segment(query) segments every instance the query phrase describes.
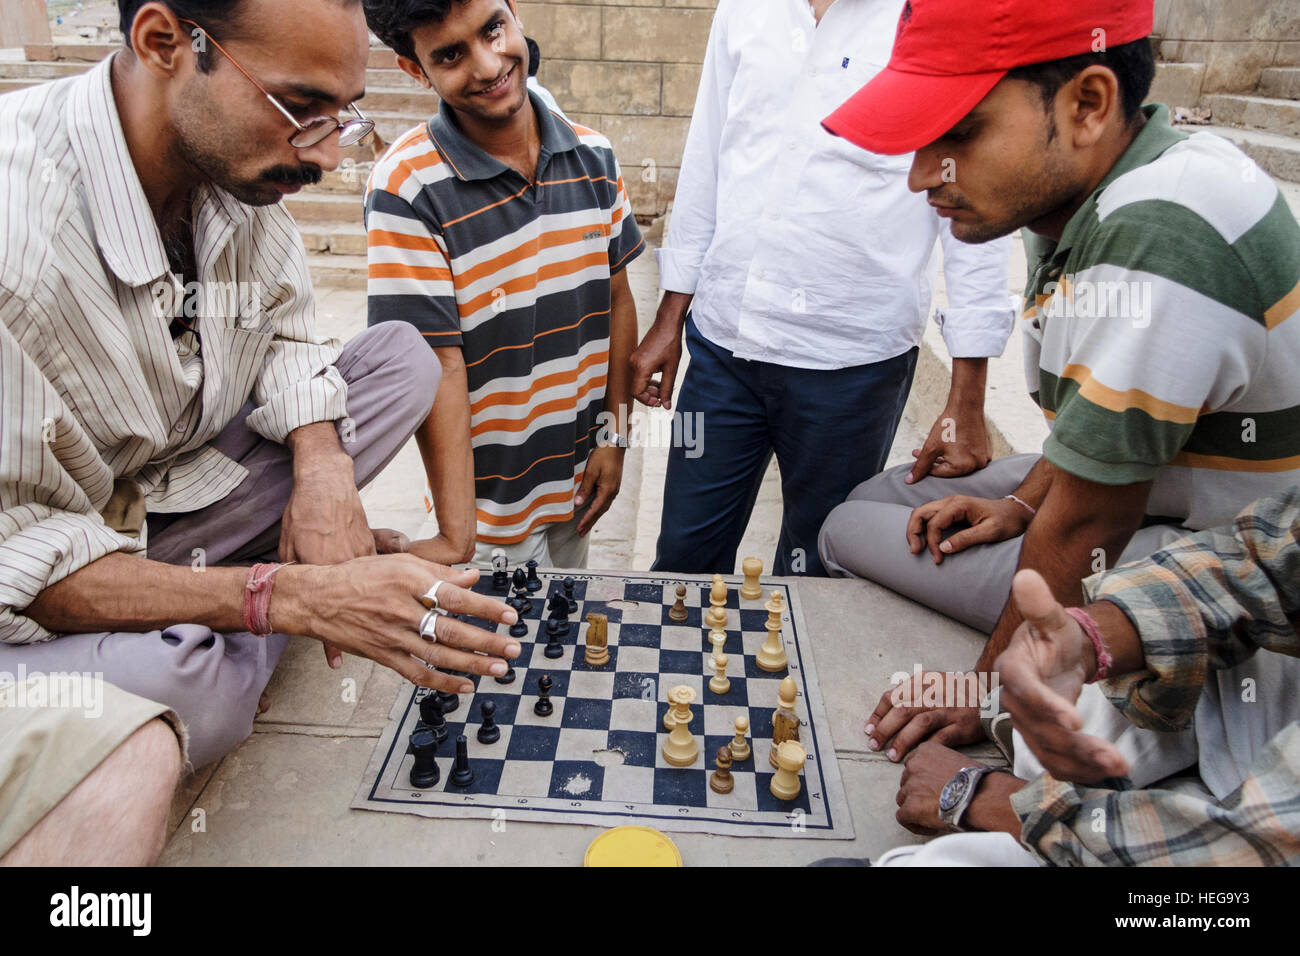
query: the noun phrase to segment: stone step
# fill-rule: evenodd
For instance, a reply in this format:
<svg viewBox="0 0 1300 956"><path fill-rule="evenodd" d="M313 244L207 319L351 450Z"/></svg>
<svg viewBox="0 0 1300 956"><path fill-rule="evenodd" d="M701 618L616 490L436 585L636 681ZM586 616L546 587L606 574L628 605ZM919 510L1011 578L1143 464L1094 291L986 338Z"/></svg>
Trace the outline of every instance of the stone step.
<svg viewBox="0 0 1300 956"><path fill-rule="evenodd" d="M1172 108L1176 106L1194 106L1199 102L1205 70L1205 63L1159 62L1147 102L1156 102L1166 104Z"/></svg>
<svg viewBox="0 0 1300 956"><path fill-rule="evenodd" d="M1233 142L1273 178L1293 183L1300 183L1300 139L1257 130L1226 126L1188 126L1181 128L1190 133L1205 131L1219 135Z"/></svg>
<svg viewBox="0 0 1300 956"><path fill-rule="evenodd" d="M1212 94L1203 98L1202 104L1212 109L1214 121L1218 124L1258 130L1284 136L1300 136L1300 101L1245 94Z"/></svg>
<svg viewBox="0 0 1300 956"><path fill-rule="evenodd" d="M366 288L367 270L367 259L365 255L308 254L308 263L314 287L318 289L338 289L364 292Z"/></svg>
<svg viewBox="0 0 1300 956"><path fill-rule="evenodd" d="M361 222L320 222L316 223L299 223L299 229L306 249L309 254L355 257L365 258L367 254L366 230Z"/></svg>
<svg viewBox="0 0 1300 956"><path fill-rule="evenodd" d="M312 190L284 197L284 204L302 228L307 224L336 223L353 223L360 225L364 220L362 196L356 195Z"/></svg>
<svg viewBox="0 0 1300 956"><path fill-rule="evenodd" d="M18 61L0 61L0 78L31 78L35 81L40 82L81 74L92 64L77 62L40 62Z"/></svg>
<svg viewBox="0 0 1300 956"><path fill-rule="evenodd" d="M1285 99L1300 100L1300 68L1294 67L1270 67L1262 70L1259 86L1257 91L1258 95Z"/></svg>

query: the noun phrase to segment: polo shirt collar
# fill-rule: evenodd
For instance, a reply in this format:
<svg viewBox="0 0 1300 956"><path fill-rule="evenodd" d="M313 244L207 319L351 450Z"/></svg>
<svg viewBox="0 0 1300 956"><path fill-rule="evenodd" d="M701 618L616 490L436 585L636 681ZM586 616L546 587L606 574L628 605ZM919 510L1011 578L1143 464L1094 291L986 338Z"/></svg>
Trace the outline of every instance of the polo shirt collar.
<svg viewBox="0 0 1300 956"><path fill-rule="evenodd" d="M463 181L487 180L514 170L488 153L463 134L455 120L452 109L444 101L439 104L439 112L428 122L428 132L438 151L448 163L456 176ZM575 148L579 145L579 139L572 126L553 113L535 92L530 89L527 92L538 119L541 142L538 167L543 170L551 157Z"/></svg>
<svg viewBox="0 0 1300 956"><path fill-rule="evenodd" d="M67 101L66 116L71 148L77 160L99 251L108 267L126 284L139 287L167 274L170 268L159 229L130 154L114 98L110 73L117 53L102 60L77 82ZM231 226L248 221L253 211L224 190L209 185L200 191L200 208ZM196 253L200 237L195 235Z"/></svg>
<svg viewBox="0 0 1300 956"><path fill-rule="evenodd" d="M1052 252L1056 257L1072 248L1079 234L1093 219L1100 194L1118 178L1155 160L1171 147L1187 139L1187 134L1171 127L1169 108L1162 104L1151 104L1142 108L1147 120L1140 132L1093 192L1071 218L1063 231L1061 240Z"/></svg>

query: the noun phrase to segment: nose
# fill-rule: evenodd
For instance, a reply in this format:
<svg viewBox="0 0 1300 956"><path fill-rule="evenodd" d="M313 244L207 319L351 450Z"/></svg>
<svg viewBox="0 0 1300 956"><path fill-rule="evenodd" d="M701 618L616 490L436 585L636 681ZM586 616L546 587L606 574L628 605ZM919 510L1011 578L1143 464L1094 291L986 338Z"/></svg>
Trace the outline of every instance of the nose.
<svg viewBox="0 0 1300 956"><path fill-rule="evenodd" d="M340 161L339 132L337 128L318 143L310 147L297 150L299 160L304 163L313 163L319 166L324 171L329 172L338 168Z"/></svg>
<svg viewBox="0 0 1300 956"><path fill-rule="evenodd" d="M938 155L939 151L932 146L928 146L916 151L908 178L908 186L911 191L919 193L941 186L943 182L941 157Z"/></svg>
<svg viewBox="0 0 1300 956"><path fill-rule="evenodd" d="M497 51L492 43L483 43L476 46L472 66L476 82L487 84L497 79L501 71L501 54Z"/></svg>

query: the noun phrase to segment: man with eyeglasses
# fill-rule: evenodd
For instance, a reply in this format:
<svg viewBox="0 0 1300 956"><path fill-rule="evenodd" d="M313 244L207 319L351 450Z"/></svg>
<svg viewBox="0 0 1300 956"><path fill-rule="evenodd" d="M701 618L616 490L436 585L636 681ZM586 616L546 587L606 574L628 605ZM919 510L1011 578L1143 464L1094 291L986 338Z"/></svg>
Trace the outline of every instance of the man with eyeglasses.
<svg viewBox="0 0 1300 956"><path fill-rule="evenodd" d="M519 645L453 619L455 612L511 623L515 612L465 590L476 578L405 554L400 535L370 530L357 491L387 463L429 413L440 376L438 364L406 323L377 325L343 346L319 339L302 240L279 200L338 166L340 147L359 142L373 127L354 104L363 93L369 39L358 0L119 0L126 47L86 74L0 98L0 416L0 863L144 863L160 852L171 794L182 768L221 758L249 734L260 696L291 632L321 639L332 667L348 652L370 657L423 686L466 693L470 681L432 668L502 674ZM60 675L83 675L78 706L50 697Z"/></svg>

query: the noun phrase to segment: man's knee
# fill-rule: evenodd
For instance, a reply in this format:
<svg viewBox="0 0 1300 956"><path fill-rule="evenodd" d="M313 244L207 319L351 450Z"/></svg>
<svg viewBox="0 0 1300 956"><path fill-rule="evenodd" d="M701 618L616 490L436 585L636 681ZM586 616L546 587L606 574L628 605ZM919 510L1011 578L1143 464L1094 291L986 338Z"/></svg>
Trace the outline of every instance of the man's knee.
<svg viewBox="0 0 1300 956"><path fill-rule="evenodd" d="M861 569L854 570L854 563L849 555L852 549L850 542L860 540L865 533L864 522L864 506L862 502L850 500L839 505L830 512L820 530L818 538L818 553L828 575L834 577L861 576Z"/></svg>
<svg viewBox="0 0 1300 956"><path fill-rule="evenodd" d="M401 321L389 321L372 326L363 334L367 336L369 346L376 351L376 359L370 368L381 371L386 379L391 379L393 386L388 392L392 409L400 411L402 419L418 423L423 421L430 412L440 383L442 368L436 354L413 324Z"/></svg>
<svg viewBox="0 0 1300 956"><path fill-rule="evenodd" d="M904 499L898 491L907 487L905 480L913 465L904 464L880 472L858 485L848 496L847 502L864 501L872 501L890 503L902 503Z"/></svg>

